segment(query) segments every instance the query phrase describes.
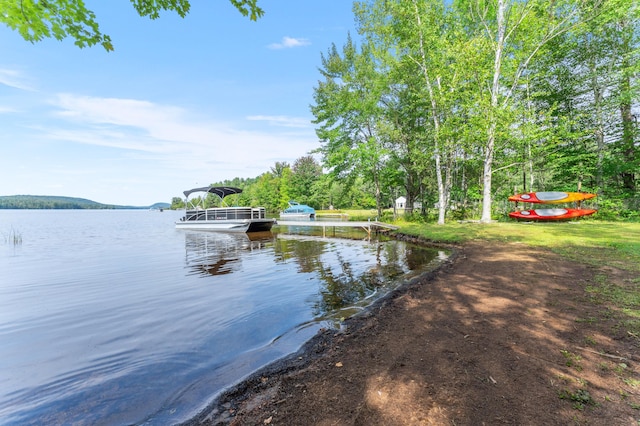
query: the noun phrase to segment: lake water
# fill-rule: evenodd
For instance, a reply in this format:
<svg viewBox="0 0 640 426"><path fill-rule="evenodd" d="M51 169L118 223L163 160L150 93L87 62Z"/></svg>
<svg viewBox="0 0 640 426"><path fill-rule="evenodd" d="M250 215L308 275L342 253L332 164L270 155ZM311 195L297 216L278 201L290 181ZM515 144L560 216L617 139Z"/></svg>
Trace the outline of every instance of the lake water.
<svg viewBox="0 0 640 426"><path fill-rule="evenodd" d="M0 210L0 425L74 424L78 425L169 424L187 420L207 405L215 395L265 364L293 352L322 327L330 327L398 284L424 271L446 256L443 252L396 241L366 241L364 232L358 239L322 238L303 228L295 234L280 232L253 235L178 231L173 226L181 213L137 210Z"/></svg>

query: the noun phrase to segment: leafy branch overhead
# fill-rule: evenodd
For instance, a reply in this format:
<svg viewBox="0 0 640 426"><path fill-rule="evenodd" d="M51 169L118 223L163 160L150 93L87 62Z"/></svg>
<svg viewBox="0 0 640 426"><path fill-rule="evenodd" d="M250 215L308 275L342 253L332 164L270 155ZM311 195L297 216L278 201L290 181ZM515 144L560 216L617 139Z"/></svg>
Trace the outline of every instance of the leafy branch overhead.
<svg viewBox="0 0 640 426"><path fill-rule="evenodd" d="M110 36L101 32L95 13L87 8L83 0L0 0L0 21L12 29L17 31L24 39L33 43L51 37L61 40L67 37L73 38L77 46L81 48L93 46L99 44L108 51L114 50ZM183 18L190 12L190 0L130 0L133 6L139 15L155 19L159 17L161 11L173 11ZM228 0L243 16L247 16L254 21L263 16L264 12L258 5L258 0Z"/></svg>

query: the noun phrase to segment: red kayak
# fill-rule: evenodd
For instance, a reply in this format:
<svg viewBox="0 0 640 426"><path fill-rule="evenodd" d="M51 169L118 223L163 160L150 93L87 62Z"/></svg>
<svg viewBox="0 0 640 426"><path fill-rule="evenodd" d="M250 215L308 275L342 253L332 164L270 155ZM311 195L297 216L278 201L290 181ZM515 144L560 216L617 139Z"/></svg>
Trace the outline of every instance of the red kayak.
<svg viewBox="0 0 640 426"><path fill-rule="evenodd" d="M597 212L597 210L589 209L573 209L555 208L553 209L539 209L518 211L509 213L510 218L539 221L543 221L564 220L591 215Z"/></svg>
<svg viewBox="0 0 640 426"><path fill-rule="evenodd" d="M553 191L551 192L534 192L514 195L508 198L509 201L518 202L549 204L555 204L573 202L587 200L596 197L596 194L592 193L572 192L561 192Z"/></svg>

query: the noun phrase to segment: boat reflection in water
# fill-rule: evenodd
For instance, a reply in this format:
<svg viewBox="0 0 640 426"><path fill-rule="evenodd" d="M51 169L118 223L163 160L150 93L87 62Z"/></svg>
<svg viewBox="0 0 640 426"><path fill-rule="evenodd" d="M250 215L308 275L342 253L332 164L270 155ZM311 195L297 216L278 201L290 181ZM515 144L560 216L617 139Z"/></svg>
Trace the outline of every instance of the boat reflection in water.
<svg viewBox="0 0 640 426"><path fill-rule="evenodd" d="M192 232L188 231L185 235L186 265L192 274L217 275L225 275L240 270L243 259L243 252L265 249L269 243L273 243L275 236L270 231L247 233L212 233L204 231L200 232Z"/></svg>

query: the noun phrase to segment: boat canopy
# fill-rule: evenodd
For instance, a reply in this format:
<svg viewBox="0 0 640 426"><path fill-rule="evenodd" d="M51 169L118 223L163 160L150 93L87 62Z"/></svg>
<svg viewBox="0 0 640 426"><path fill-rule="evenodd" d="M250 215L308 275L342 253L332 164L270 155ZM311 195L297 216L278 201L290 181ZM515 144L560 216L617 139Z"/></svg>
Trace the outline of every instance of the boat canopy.
<svg viewBox="0 0 640 426"><path fill-rule="evenodd" d="M242 189L234 187L222 186L210 186L206 187L196 188L189 190L183 192L187 199L192 193L201 192L211 193L218 196L222 199L228 195L238 194L242 193Z"/></svg>
<svg viewBox="0 0 640 426"><path fill-rule="evenodd" d="M301 204L293 200L288 202L289 206L288 208L284 210L284 213L315 213L315 209L307 205Z"/></svg>

